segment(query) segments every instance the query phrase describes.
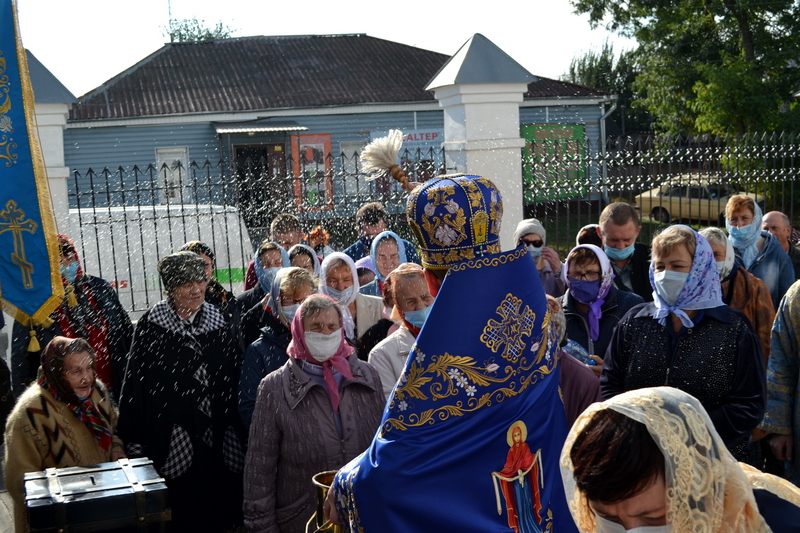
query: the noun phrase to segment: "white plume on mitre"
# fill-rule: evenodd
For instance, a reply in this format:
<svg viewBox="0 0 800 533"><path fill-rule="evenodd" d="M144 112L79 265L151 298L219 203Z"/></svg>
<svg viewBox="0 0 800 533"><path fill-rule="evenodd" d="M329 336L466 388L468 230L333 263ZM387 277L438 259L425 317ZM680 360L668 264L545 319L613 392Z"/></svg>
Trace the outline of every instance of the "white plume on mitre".
<svg viewBox="0 0 800 533"><path fill-rule="evenodd" d="M396 129L392 129L387 136L376 139L369 144L363 149L360 157L362 165L362 170L367 173L375 173L368 179L377 179L378 173L382 174L388 171L394 166L396 166L399 153L402 145L403 135L401 131Z"/></svg>

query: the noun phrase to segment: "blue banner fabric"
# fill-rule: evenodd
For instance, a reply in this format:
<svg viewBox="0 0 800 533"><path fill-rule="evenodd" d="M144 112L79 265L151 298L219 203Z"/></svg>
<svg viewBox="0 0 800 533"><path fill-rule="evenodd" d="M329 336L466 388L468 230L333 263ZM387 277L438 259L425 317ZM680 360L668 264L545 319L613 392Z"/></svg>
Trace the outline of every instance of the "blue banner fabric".
<svg viewBox="0 0 800 533"><path fill-rule="evenodd" d="M29 322L31 317L36 324L47 318L63 299L63 287L59 270L56 231L43 157L38 140L35 122L33 93L28 74L26 55L19 36L15 3L11 0L0 0L0 185L0 281L0 288L4 309L18 320Z"/></svg>
<svg viewBox="0 0 800 533"><path fill-rule="evenodd" d="M560 400L556 332L551 326L545 295L532 259L525 246L510 251L452 265L383 414L382 424L369 449L338 472L334 484L336 505L351 531L370 533L389 531L439 532L576 532L567 504L559 471L560 454L567 432L563 404Z"/></svg>

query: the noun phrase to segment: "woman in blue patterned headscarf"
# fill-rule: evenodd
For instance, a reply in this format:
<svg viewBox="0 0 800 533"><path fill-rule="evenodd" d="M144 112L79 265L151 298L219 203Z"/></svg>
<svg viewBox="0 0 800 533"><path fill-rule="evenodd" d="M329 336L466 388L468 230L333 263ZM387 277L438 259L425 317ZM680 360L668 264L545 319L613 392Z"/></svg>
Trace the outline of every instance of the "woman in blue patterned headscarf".
<svg viewBox="0 0 800 533"><path fill-rule="evenodd" d="M705 238L690 228L678 225L667 228L653 240L650 278L654 293L654 302L637 305L623 318L613 336L605 357L601 381L603 396L607 399L625 391L647 387L665 385L678 388L698 398L705 407L722 439L737 459L748 459L748 437L763 417L765 405L765 370L760 342L743 314L723 303L716 264L711 247Z"/></svg>

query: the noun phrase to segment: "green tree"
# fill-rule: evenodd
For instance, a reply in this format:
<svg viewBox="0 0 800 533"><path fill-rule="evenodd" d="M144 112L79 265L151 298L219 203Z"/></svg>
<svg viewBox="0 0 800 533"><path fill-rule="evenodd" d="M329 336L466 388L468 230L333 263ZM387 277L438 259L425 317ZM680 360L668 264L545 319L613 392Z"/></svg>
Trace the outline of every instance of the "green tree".
<svg viewBox="0 0 800 533"><path fill-rule="evenodd" d="M589 14L591 26L604 25L611 30L636 39L639 45L635 56L641 69L632 88L642 95L641 103L656 117L655 126L659 131L671 133L742 133L790 127L798 122L799 109L793 95L800 87L800 2L795 0L571 0L576 13Z"/></svg>
<svg viewBox="0 0 800 533"><path fill-rule="evenodd" d="M622 133L633 131L648 131L650 127L650 113L639 103L645 92L634 91L633 84L640 71L634 51L623 51L617 58L612 44L606 41L600 51L593 50L572 59L568 72L562 76L562 80L571 82L606 91L618 96L619 112L610 117Z"/></svg>
<svg viewBox="0 0 800 533"><path fill-rule="evenodd" d="M196 17L191 19L171 19L168 26L165 29L165 35L169 37L170 42L186 42L201 41L230 38L234 30L221 22L217 22L215 26L211 27L207 26L205 20L198 20Z"/></svg>

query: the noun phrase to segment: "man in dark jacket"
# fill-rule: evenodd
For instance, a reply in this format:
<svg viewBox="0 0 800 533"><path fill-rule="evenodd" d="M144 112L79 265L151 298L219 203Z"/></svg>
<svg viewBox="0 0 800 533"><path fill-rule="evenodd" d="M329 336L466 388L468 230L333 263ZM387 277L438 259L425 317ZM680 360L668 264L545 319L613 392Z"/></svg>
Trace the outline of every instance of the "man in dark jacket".
<svg viewBox="0 0 800 533"><path fill-rule="evenodd" d="M617 202L608 205L601 213L599 223L604 249L612 264L616 276L614 282L616 287L621 290L635 293L642 297L646 302L653 300L652 291L649 279L650 252L649 247L636 241L641 230L638 215L635 209L627 203Z"/></svg>
<svg viewBox="0 0 800 533"><path fill-rule="evenodd" d="M380 202L370 202L362 206L356 213L356 229L359 239L343 251L355 261L370 255L370 251L373 239L388 228L387 221L388 215L383 206ZM421 264L417 254L415 246L407 240L403 240L407 255L407 261Z"/></svg>

